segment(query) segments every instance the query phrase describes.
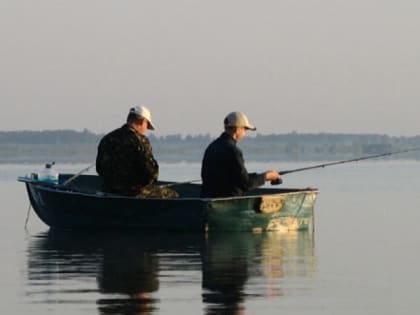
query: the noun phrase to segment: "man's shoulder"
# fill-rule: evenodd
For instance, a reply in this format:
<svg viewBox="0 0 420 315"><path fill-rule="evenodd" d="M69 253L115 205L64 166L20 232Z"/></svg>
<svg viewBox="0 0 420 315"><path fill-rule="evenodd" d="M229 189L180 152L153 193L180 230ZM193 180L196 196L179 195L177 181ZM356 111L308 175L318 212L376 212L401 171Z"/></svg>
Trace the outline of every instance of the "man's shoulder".
<svg viewBox="0 0 420 315"><path fill-rule="evenodd" d="M221 135L216 141L218 141L219 145L223 146L227 148L232 148L230 149L236 150L237 148L236 143L230 135L229 137L229 135L225 133Z"/></svg>
<svg viewBox="0 0 420 315"><path fill-rule="evenodd" d="M109 138L122 137L126 137L135 134L125 125L113 130L107 134L106 134L104 138Z"/></svg>
<svg viewBox="0 0 420 315"><path fill-rule="evenodd" d="M152 147L150 142L147 136L140 134L137 133L136 135L138 144L142 149L143 150L152 152Z"/></svg>
<svg viewBox="0 0 420 315"><path fill-rule="evenodd" d="M215 154L236 154L239 150L234 141L230 141L230 139L226 137L221 136L213 141L214 142L210 143L206 150L206 151L210 153L211 152Z"/></svg>
<svg viewBox="0 0 420 315"><path fill-rule="evenodd" d="M135 137L134 133L124 126L121 127L116 129L112 131L107 134L101 139L101 143L108 143L123 142Z"/></svg>

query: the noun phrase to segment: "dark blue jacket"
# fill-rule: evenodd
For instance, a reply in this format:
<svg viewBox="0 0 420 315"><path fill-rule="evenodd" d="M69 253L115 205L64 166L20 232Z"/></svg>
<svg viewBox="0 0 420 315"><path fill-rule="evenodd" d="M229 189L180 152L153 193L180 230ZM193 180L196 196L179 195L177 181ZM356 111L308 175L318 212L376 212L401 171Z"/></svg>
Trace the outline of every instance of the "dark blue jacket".
<svg viewBox="0 0 420 315"><path fill-rule="evenodd" d="M248 191L264 184L265 182L265 174L248 173L245 167L242 151L238 148L234 139L228 134L224 132L221 136L212 142L206 149L202 162L201 175L203 184L201 193L202 197L220 197L239 196L243 195Z"/></svg>

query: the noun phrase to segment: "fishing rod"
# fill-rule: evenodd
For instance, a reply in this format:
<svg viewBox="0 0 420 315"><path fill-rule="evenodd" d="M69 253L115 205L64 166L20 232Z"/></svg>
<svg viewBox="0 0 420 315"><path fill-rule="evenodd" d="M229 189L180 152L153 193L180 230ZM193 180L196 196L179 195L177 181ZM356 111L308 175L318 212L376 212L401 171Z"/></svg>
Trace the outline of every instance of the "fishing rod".
<svg viewBox="0 0 420 315"><path fill-rule="evenodd" d="M337 161L333 162L305 167L295 169L280 171L277 171L282 175L298 172L313 169L319 168L323 168L329 166L353 162L364 160L377 158L381 157L410 152L419 151L420 149L420 148L411 148L413 149L408 149L404 150L389 152L380 154L370 155L352 159L346 160Z"/></svg>
<svg viewBox="0 0 420 315"><path fill-rule="evenodd" d="M191 180L183 182L175 182L161 185L158 187L170 187L182 185L191 184L197 182L201 182L201 180L197 180L199 179L195 180Z"/></svg>
<svg viewBox="0 0 420 315"><path fill-rule="evenodd" d="M278 171L279 175L283 175L303 171L330 166L347 163L359 161L371 159L392 155L405 153L409 152L420 151L420 148L412 148L403 150L390 152L379 154L365 156L351 159L332 162L321 164L305 167L294 169L288 170ZM176 183L172 183L161 186L168 187L198 182L201 180L192 180L184 182ZM277 185L282 183L282 178L275 180L271 181L271 185Z"/></svg>
<svg viewBox="0 0 420 315"><path fill-rule="evenodd" d="M95 166L96 163L95 162L93 163L87 167L81 170L77 173L65 181L62 185L65 186L67 185L81 175L85 172L86 172L91 168L94 166Z"/></svg>

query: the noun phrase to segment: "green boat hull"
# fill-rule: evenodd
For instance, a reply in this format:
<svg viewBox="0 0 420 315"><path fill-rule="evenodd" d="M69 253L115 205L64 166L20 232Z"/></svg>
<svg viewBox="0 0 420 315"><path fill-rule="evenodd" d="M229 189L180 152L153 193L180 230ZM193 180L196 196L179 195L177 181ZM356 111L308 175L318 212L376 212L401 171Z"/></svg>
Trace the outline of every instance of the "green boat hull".
<svg viewBox="0 0 420 315"><path fill-rule="evenodd" d="M236 199L234 203L230 200L214 200L208 203L207 212L208 230L223 230L250 231L259 232L277 230L275 231L300 230L314 230L314 206L317 195L317 191L311 190L302 190L300 191L272 194L252 198ZM269 202L269 207L263 205Z"/></svg>

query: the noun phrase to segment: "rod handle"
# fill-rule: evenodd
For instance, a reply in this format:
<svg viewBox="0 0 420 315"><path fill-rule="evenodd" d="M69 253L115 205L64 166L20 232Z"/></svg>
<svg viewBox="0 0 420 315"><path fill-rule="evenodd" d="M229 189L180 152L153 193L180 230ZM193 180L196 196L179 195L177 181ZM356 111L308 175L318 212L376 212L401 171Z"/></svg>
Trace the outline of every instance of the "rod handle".
<svg viewBox="0 0 420 315"><path fill-rule="evenodd" d="M272 186L273 185L278 185L283 183L281 182L283 182L281 178L277 178L279 179L273 180L270 182Z"/></svg>

